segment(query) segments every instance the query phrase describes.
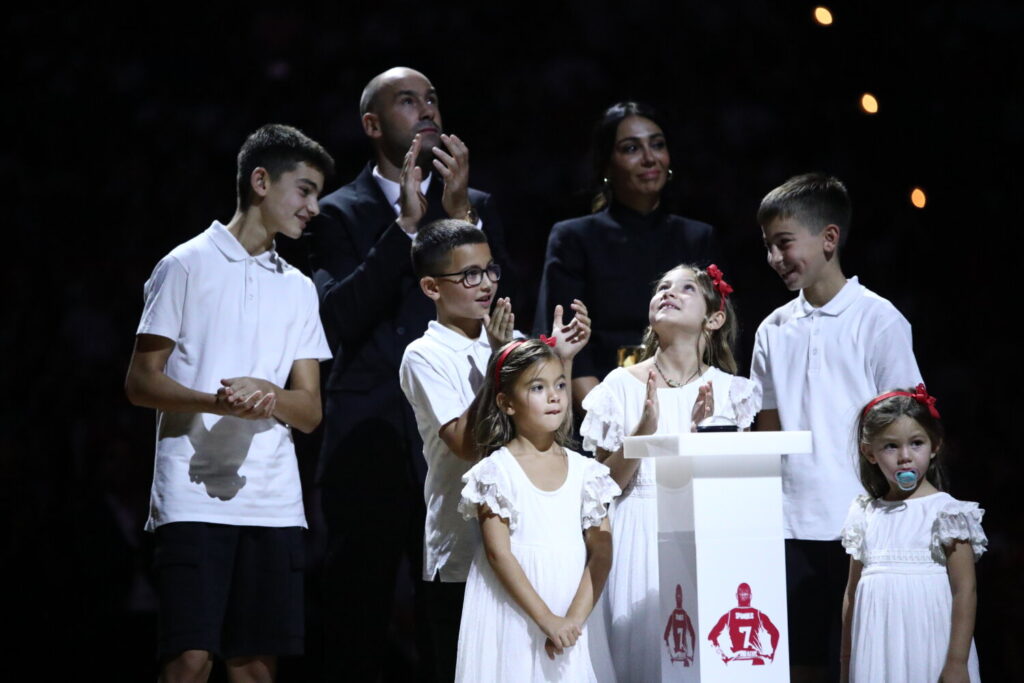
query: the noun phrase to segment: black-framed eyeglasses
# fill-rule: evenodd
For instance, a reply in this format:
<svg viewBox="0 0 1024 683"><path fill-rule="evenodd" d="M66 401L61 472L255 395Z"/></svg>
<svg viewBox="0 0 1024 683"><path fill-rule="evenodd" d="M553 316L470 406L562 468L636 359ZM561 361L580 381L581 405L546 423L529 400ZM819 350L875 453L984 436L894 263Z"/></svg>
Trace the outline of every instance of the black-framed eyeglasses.
<svg viewBox="0 0 1024 683"><path fill-rule="evenodd" d="M459 272L442 274L435 274L431 276L436 278L449 277L459 277L455 282L467 287L474 287L481 284L484 274L486 274L491 283L495 283L500 280L502 272L501 266L496 263L490 263L485 270L477 267L471 267Z"/></svg>

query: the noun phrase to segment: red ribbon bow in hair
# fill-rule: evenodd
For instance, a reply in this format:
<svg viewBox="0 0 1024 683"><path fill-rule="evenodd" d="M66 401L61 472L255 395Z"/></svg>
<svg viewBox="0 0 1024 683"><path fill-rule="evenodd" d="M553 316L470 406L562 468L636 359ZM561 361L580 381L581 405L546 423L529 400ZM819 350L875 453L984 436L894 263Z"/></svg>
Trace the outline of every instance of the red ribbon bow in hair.
<svg viewBox="0 0 1024 683"><path fill-rule="evenodd" d="M557 342L556 338L547 336L543 334L539 335L539 340L544 343L550 347L554 348Z"/></svg>
<svg viewBox="0 0 1024 683"><path fill-rule="evenodd" d="M721 303L720 310L724 310L726 298L734 291L732 286L727 283L723 278L723 272L714 264L710 264L706 271L712 280L714 289L718 292L721 298Z"/></svg>
<svg viewBox="0 0 1024 683"><path fill-rule="evenodd" d="M940 415L935 406L936 402L936 398L932 396L928 393L924 384L920 382L915 388L914 393L908 395L918 402L927 407L931 416L936 419L940 419Z"/></svg>

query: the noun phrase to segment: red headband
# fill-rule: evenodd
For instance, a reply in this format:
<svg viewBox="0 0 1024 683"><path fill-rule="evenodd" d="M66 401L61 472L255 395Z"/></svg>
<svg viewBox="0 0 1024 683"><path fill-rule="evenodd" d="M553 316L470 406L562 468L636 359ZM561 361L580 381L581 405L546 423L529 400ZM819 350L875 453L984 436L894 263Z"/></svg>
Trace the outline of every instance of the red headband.
<svg viewBox="0 0 1024 683"><path fill-rule="evenodd" d="M940 419L940 415L935 406L936 398L928 394L924 384L919 382L913 393L905 391L893 391L885 393L875 398L866 405L862 412L862 418L875 405L880 402L891 397L902 396L909 397L927 407L931 416L936 419Z"/></svg>
<svg viewBox="0 0 1024 683"><path fill-rule="evenodd" d="M710 264L706 270L707 273L712 280L713 287L719 294L721 298L720 310L724 310L727 297L734 291L732 286L727 283L723 278L723 272L714 264Z"/></svg>
<svg viewBox="0 0 1024 683"><path fill-rule="evenodd" d="M522 339L513 342L508 345L498 358L495 365L495 375L494 377L497 389L501 390L501 381L500 376L503 365L509 354L529 339ZM556 344L556 339L545 335L541 334L539 340L550 347L554 348Z"/></svg>

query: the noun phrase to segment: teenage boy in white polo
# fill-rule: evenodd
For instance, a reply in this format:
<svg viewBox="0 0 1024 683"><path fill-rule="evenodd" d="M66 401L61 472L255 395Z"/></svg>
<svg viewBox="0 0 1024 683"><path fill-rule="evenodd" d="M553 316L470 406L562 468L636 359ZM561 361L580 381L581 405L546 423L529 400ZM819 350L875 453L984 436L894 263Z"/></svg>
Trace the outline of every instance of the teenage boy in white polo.
<svg viewBox="0 0 1024 683"><path fill-rule="evenodd" d="M292 127L271 124L260 128L245 141L238 156L238 206L228 225L215 221L205 232L175 248L159 262L145 288L145 305L126 382L126 391L132 403L157 410L157 447L147 531L155 531L160 609L161 681L206 680L216 656L225 658L231 680L268 680L274 677L277 656L303 653L303 529L306 525L299 476L290 427L309 433L320 423L319 361L331 357L319 318L317 294L311 281L277 255L273 242L278 233L296 239L318 211L317 198L334 163L320 145Z"/></svg>

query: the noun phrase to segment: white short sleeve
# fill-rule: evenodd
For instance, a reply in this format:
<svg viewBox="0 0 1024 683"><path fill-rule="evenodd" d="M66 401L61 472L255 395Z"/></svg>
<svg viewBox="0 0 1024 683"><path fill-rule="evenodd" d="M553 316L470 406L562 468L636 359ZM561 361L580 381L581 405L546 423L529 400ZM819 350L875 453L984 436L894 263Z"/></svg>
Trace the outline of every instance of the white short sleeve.
<svg viewBox="0 0 1024 683"><path fill-rule="evenodd" d="M178 258L168 255L159 262L144 287L145 304L137 334L149 334L164 337L177 342L180 336L188 283L188 273Z"/></svg>
<svg viewBox="0 0 1024 683"><path fill-rule="evenodd" d="M751 425L754 418L761 408L761 388L756 382L739 376L732 376L729 388L729 398L732 405L736 423L740 429L748 429Z"/></svg>
<svg viewBox="0 0 1024 683"><path fill-rule="evenodd" d="M611 477L608 467L590 458L585 458L582 490L581 519L583 529L599 526L607 515L608 507L612 500L621 494L621 490Z"/></svg>
<svg viewBox="0 0 1024 683"><path fill-rule="evenodd" d="M463 401L458 378L447 377L445 371L417 352L407 350L400 369L402 387L410 403L417 408L417 418L419 419L419 409L427 410L434 418L437 429L456 419L464 412Z"/></svg>
<svg viewBox="0 0 1024 683"><path fill-rule="evenodd" d="M311 281L307 281L306 294L304 305L305 314L294 360L307 359L314 359L319 361L331 359L332 354L326 338L319 313L319 302L315 288Z"/></svg>
<svg viewBox="0 0 1024 683"><path fill-rule="evenodd" d="M851 503L840 535L840 539L845 550L854 560L863 561L863 546L866 530L866 511L872 500L870 495L858 495Z"/></svg>
<svg viewBox="0 0 1024 683"><path fill-rule="evenodd" d="M775 388L771 376L768 359L768 350L766 346L767 336L760 327L756 333L751 370L751 380L759 387L761 398L760 410L778 410Z"/></svg>
<svg viewBox="0 0 1024 683"><path fill-rule="evenodd" d="M930 548L934 559L944 564L946 560L944 549L957 541L970 542L976 562L987 549L988 539L981 526L984 510L975 502L951 500L939 511L933 526Z"/></svg>
<svg viewBox="0 0 1024 683"><path fill-rule="evenodd" d="M881 393L893 390L912 388L923 381L913 351L911 326L903 316L893 309L893 313L896 317L874 335L874 347L869 357L877 391Z"/></svg>
<svg viewBox="0 0 1024 683"><path fill-rule="evenodd" d="M461 478L464 483L458 508L459 513L466 519L477 519L480 504L486 504L492 512L508 522L510 531L515 531L518 525L519 517L512 486L506 473L500 466L496 458L489 456L479 462Z"/></svg>
<svg viewBox="0 0 1024 683"><path fill-rule="evenodd" d="M581 406L587 411L580 429L584 449L594 453L599 448L608 452L613 452L621 448L625 437L625 409L618 394L612 388L607 380L596 386L585 398Z"/></svg>

